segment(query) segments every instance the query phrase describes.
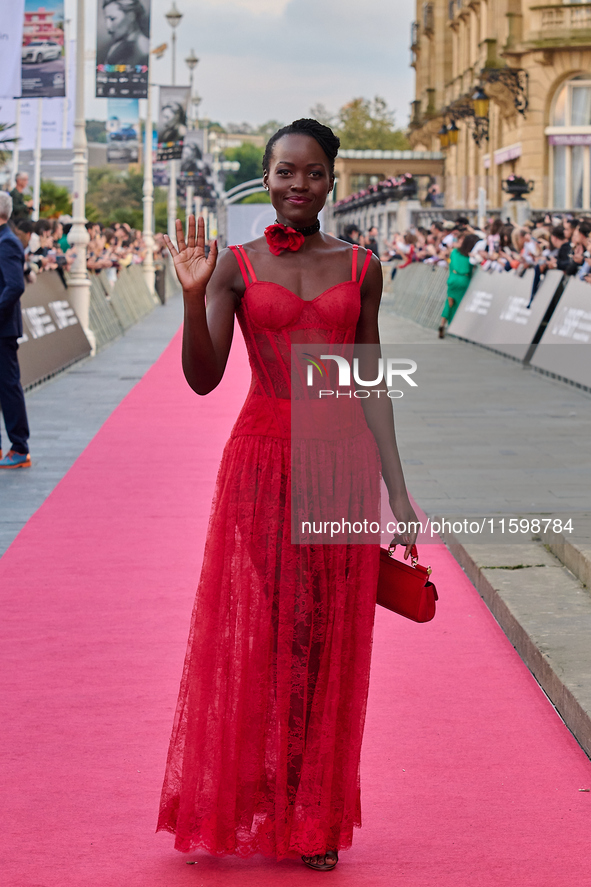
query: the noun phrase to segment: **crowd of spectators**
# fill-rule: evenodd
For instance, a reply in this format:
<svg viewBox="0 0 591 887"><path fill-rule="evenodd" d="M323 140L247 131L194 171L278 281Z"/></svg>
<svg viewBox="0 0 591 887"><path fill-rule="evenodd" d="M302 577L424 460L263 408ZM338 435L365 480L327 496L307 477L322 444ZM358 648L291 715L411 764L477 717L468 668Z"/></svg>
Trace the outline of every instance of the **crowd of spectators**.
<svg viewBox="0 0 591 887"><path fill-rule="evenodd" d="M40 219L36 223L24 218L11 222L14 231L23 245L26 259L25 274L27 282L32 283L40 272L55 270L65 279L64 273L71 268L75 257L75 249L68 242L68 235L72 225L70 216L63 216L58 220ZM146 249L141 231L132 229L127 223L117 223L107 229L97 223L86 223L89 239L87 246L87 268L90 274L98 274L104 270L110 285L114 284L121 269L144 261ZM162 235L155 235L155 261L165 248Z"/></svg>
<svg viewBox="0 0 591 887"><path fill-rule="evenodd" d="M65 215L57 219L40 219L36 222L31 221L33 202L27 193L28 177L26 173L18 172L15 187L10 193L13 201L13 209L10 224L25 248L26 263L25 274L28 282L33 282L39 273L49 270L57 270L65 280L64 272L71 268L75 257L75 249L68 243L68 235L72 226L71 216ZM142 263L147 252L141 232L132 228L128 223L116 223L106 228L96 222L87 222L86 227L89 237L87 248L87 268L89 273L97 274L104 270L110 284L114 284L121 269L133 264ZM162 235L156 234L154 257L156 261L165 249Z"/></svg>
<svg viewBox="0 0 591 887"><path fill-rule="evenodd" d="M415 261L444 267L448 266L452 250L458 248L470 238L469 257L470 263L492 273L511 271L521 275L529 268L533 269L532 298L544 274L551 269L557 269L566 274L591 283L591 219L549 214L519 226L492 217L483 230L471 225L468 218L460 216L454 220L433 221L428 229L420 227L395 235L393 241L381 256L383 262L395 262L392 275Z"/></svg>

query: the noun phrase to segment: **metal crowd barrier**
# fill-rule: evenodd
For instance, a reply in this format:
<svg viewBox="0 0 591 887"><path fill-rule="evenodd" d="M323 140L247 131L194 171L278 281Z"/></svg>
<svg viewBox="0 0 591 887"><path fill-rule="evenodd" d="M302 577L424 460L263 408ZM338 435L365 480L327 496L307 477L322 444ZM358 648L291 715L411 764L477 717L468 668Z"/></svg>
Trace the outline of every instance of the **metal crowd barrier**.
<svg viewBox="0 0 591 887"><path fill-rule="evenodd" d="M111 285L105 271L91 277L91 296L89 324L96 338L97 351L124 333L136 323L152 311L161 301L156 295L152 296L145 283L141 266L134 265L121 270L114 285Z"/></svg>
<svg viewBox="0 0 591 887"><path fill-rule="evenodd" d="M29 389L53 376L90 354L91 346L70 303L68 290L62 277L55 271L46 271L38 276L35 283L27 286L21 300L23 319L23 336L19 339L21 374L23 387ZM122 335L132 326L181 289L168 261L162 264L161 297L151 295L145 283L142 267L137 264L121 270L113 286L104 271L98 275L90 274L90 296L89 325L94 335L98 351Z"/></svg>
<svg viewBox="0 0 591 887"><path fill-rule="evenodd" d="M103 283L98 275L91 275L91 292L89 316L89 325L95 336L97 351L100 350L123 334L124 330L106 294Z"/></svg>
<svg viewBox="0 0 591 887"><path fill-rule="evenodd" d="M419 263L414 263L397 271L394 280L390 279L392 264L384 265L384 287L383 302L390 307L398 314L428 328L437 329L439 324L446 297L448 272L447 268Z"/></svg>
<svg viewBox="0 0 591 887"><path fill-rule="evenodd" d="M510 272L489 272L477 269L449 327L450 335L506 355L538 371L591 392L591 286L579 279L564 276L561 271L551 270L546 273L532 299L533 272L530 268L523 276ZM390 280L391 265L383 265L384 281L383 303L398 314L428 328L437 329L447 293L448 269L416 263L397 271L394 280Z"/></svg>

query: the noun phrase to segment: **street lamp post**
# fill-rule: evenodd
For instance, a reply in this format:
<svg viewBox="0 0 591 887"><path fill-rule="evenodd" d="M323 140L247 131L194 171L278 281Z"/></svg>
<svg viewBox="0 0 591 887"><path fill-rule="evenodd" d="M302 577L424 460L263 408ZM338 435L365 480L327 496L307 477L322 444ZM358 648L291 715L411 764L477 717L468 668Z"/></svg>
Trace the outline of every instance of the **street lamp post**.
<svg viewBox="0 0 591 887"><path fill-rule="evenodd" d="M154 253L153 220L153 192L152 143L153 139L152 132L152 101L150 59L148 55L148 78L147 109L145 127L143 201L143 236L146 252L143 264L144 278L150 293L154 294L155 284Z"/></svg>
<svg viewBox="0 0 591 887"><path fill-rule="evenodd" d="M193 86L194 70L200 60L195 55L193 48L191 50L190 55L186 57L185 62L189 68L190 76L190 86L188 110L188 128L193 130ZM194 209L194 187L190 180L186 189L186 223L188 232L188 218Z"/></svg>
<svg viewBox="0 0 591 887"><path fill-rule="evenodd" d="M169 179L170 177L168 196L168 221L167 225L169 237L176 243L175 225L177 210L177 197L176 193L177 185L177 177L176 160L169 160ZM176 4L173 0L172 7L165 16L172 30L172 48L171 52L172 66L172 86L176 85L176 30L182 18L182 13L177 9Z"/></svg>
<svg viewBox="0 0 591 887"><path fill-rule="evenodd" d="M72 227L68 235L68 243L75 249L75 258L70 272L68 286L71 303L88 338L94 354L96 344L95 337L89 327L90 292L90 283L87 271L87 244L90 238L86 229L85 204L87 156L87 142L85 128L84 87L85 63L84 55L85 27L85 9L84 0L77 0L76 79L77 84L75 110L73 178L73 214Z"/></svg>
<svg viewBox="0 0 591 887"><path fill-rule="evenodd" d="M190 54L185 60L190 72L189 116L192 118L192 111L193 89L194 70L200 60L196 57L193 49L192 48Z"/></svg>

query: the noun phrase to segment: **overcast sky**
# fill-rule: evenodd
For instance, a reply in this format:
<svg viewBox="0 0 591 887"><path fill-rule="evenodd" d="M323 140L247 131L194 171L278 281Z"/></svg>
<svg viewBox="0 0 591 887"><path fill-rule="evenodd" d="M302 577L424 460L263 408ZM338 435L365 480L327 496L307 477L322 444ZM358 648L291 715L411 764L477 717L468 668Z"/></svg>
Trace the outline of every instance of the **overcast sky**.
<svg viewBox="0 0 591 887"><path fill-rule="evenodd" d="M183 18L177 30L177 83L188 83L188 70L183 60L192 48L200 60L195 72L195 89L203 99L199 114L224 123L248 121L256 126L272 118L285 122L309 113L310 107L320 102L333 111L353 97L382 95L396 112L397 124L407 125L413 86L413 72L409 65L409 34L414 6L413 0L372 0L368 4L353 0L175 0ZM170 40L170 28L163 15L172 6L172 0L152 0L152 47ZM87 64L86 117L106 118L106 100L95 100L91 62ZM160 85L171 83L170 47L163 59L153 61L152 81ZM94 47L96 24L96 0L87 0L87 50ZM75 0L66 0L67 10Z"/></svg>

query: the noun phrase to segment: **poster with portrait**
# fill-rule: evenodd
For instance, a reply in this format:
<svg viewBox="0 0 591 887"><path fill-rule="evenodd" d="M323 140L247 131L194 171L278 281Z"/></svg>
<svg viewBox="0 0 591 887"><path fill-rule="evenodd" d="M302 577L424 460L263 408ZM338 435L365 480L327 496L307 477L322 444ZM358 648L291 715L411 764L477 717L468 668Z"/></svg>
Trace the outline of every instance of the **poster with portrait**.
<svg viewBox="0 0 591 887"><path fill-rule="evenodd" d="M190 87L174 86L165 87L161 85L157 131L158 146L157 155L157 160L164 161L181 158L186 130L187 111L190 91Z"/></svg>
<svg viewBox="0 0 591 887"><path fill-rule="evenodd" d="M189 185L203 175L204 167L204 140L205 132L202 130L188 130L185 134L184 138L181 158L180 175Z"/></svg>
<svg viewBox="0 0 591 887"><path fill-rule="evenodd" d="M148 89L150 22L150 0L97 0L96 97L146 98Z"/></svg>
<svg viewBox="0 0 591 887"><path fill-rule="evenodd" d="M109 98L107 102L107 120L106 124L107 138L107 163L133 163L138 162L139 156L140 133L139 118L139 99Z"/></svg>
<svg viewBox="0 0 591 887"><path fill-rule="evenodd" d="M64 46L64 0L25 0L22 46L22 97L65 97L66 76Z"/></svg>

